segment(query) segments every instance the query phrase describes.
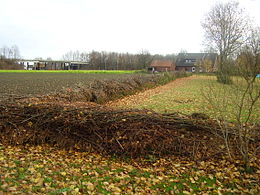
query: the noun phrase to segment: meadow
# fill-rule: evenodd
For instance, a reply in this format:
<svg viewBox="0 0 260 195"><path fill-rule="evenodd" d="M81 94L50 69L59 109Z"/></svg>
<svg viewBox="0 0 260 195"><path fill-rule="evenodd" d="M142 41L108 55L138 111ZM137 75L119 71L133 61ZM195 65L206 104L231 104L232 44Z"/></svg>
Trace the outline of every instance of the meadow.
<svg viewBox="0 0 260 195"><path fill-rule="evenodd" d="M244 88L243 84L240 83L243 81L235 81L240 86L239 88L227 85L219 84L214 76L201 76L195 75L193 79L185 81L183 84L172 88L168 90L151 96L136 104L128 105L126 107L132 108L147 109L151 109L157 112L163 113L180 112L189 115L193 113L203 113L213 118L219 117L220 111L212 109L212 104L208 102L205 96L208 96L211 92L212 99L217 105L218 103L220 109L222 108L222 113L225 117L226 120L233 121L235 120L237 107L238 105L236 104L242 96L238 89L242 86ZM260 120L260 99L255 103L252 119L258 123ZM256 83L255 89L259 91L260 85L260 79L258 79ZM244 112L244 117L246 117L247 112ZM238 80L235 77L234 80ZM123 104L122 107L125 107Z"/></svg>

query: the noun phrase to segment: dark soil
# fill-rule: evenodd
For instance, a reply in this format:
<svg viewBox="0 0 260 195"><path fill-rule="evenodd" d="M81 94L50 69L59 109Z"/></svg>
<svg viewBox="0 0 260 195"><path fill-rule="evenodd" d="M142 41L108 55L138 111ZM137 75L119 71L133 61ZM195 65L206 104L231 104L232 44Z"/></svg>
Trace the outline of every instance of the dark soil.
<svg viewBox="0 0 260 195"><path fill-rule="evenodd" d="M129 74L92 74L62 73L0 73L0 98L12 95L15 96L27 96L44 95L59 92L65 89L74 88L78 86L87 86L95 80L100 80L105 81L111 79L120 79L133 77L135 75Z"/></svg>

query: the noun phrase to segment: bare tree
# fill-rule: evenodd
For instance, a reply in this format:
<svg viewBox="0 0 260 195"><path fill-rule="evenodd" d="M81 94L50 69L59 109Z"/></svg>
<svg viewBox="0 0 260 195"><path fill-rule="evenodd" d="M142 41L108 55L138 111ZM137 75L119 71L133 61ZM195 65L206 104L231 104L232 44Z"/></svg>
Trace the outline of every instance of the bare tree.
<svg viewBox="0 0 260 195"><path fill-rule="evenodd" d="M10 48L12 52L12 59L17 59L21 58L19 49L17 45L14 45Z"/></svg>
<svg viewBox="0 0 260 195"><path fill-rule="evenodd" d="M238 66L239 74L246 80L253 79L253 82L256 78L254 77L258 74L260 74L260 27L259 27L251 30L249 37L245 45L240 51L238 58Z"/></svg>
<svg viewBox="0 0 260 195"><path fill-rule="evenodd" d="M142 50L138 56L139 60L140 65L141 63L142 68L146 69L153 59L151 55L148 50Z"/></svg>
<svg viewBox="0 0 260 195"><path fill-rule="evenodd" d="M62 59L66 61L76 61L87 62L89 57L89 54L85 52L81 52L77 50L75 51L70 51L66 53L62 56Z"/></svg>
<svg viewBox="0 0 260 195"><path fill-rule="evenodd" d="M2 46L4 47L0 48L1 57L4 58L8 58L9 48L6 46Z"/></svg>
<svg viewBox="0 0 260 195"><path fill-rule="evenodd" d="M2 56L2 58L10 59L15 60L21 58L19 49L17 45L14 45L10 47L10 48L6 46L4 46L1 48L0 49L0 56Z"/></svg>
<svg viewBox="0 0 260 195"><path fill-rule="evenodd" d="M72 56L73 54L72 53L74 52L70 51L68 52L66 52L62 57L63 60L67 61L72 60Z"/></svg>
<svg viewBox="0 0 260 195"><path fill-rule="evenodd" d="M175 61L177 55L173 54L169 54L164 56L162 55L152 55L146 50L142 50L140 53L136 54L126 53L122 53L103 51L99 52L94 50L89 53L85 52L74 51L70 51L64 54L62 57L63 60L88 62L89 64L88 69L99 70L134 70L147 69L150 64L152 60L156 58L161 59L165 59Z"/></svg>
<svg viewBox="0 0 260 195"><path fill-rule="evenodd" d="M4 46L1 48L0 49L0 69L23 69L23 66L17 63L17 59L19 59L21 58L18 46L14 45L10 47Z"/></svg>
<svg viewBox="0 0 260 195"><path fill-rule="evenodd" d="M254 140L257 130L259 117L257 114L260 110L259 106L257 106L260 102L260 80L256 77L260 72L260 29L254 29L248 38L245 46L238 52L236 60L233 62L236 70L235 75L232 79L234 84L230 85L223 85L212 82L207 87L203 89L203 94L215 116L221 130L229 156L231 157L232 153L230 145L230 134L234 137L236 142L235 146L239 149L241 155L247 168L249 167L250 158L257 150L257 148L253 148L250 152L249 143L250 141ZM232 133L230 130L230 123L226 122L231 119L235 128L234 128Z"/></svg>
<svg viewBox="0 0 260 195"><path fill-rule="evenodd" d="M207 14L204 19L202 23L202 27L204 28L205 32L205 40L208 45L213 48L217 50L219 54L218 65L218 81L226 84L231 82L228 72L230 69L226 66L229 66L227 62L228 58L234 56L240 47L242 46L246 39L250 22L243 9L240 8L238 2L231 2L224 3L217 3Z"/></svg>

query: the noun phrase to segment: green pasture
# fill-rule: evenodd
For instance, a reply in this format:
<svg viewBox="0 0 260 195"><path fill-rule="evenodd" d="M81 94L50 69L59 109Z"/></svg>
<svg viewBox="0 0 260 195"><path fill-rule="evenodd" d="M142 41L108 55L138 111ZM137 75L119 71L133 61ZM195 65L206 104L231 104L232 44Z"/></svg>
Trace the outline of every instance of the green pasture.
<svg viewBox="0 0 260 195"><path fill-rule="evenodd" d="M82 73L99 74L131 74L144 72L141 70L0 70L0 73Z"/></svg>
<svg viewBox="0 0 260 195"><path fill-rule="evenodd" d="M239 108L240 103L243 96L242 92L245 88L245 84L241 78L233 78L235 85L224 85L217 82L215 76L207 76L195 75L193 79L185 81L182 85L179 85L171 89L158 94L152 96L140 103L135 105L129 106L133 108L138 108L151 109L157 112L165 113L170 112L180 112L185 114L200 113L204 113L214 118L222 117L223 119L231 121L235 121ZM251 115L252 121L260 121L260 100L258 100L253 108L252 117ZM250 97L246 96L243 104L241 117L244 121L248 115ZM260 79L257 78L257 80L255 83L255 94L260 87ZM210 98L210 102L206 99Z"/></svg>

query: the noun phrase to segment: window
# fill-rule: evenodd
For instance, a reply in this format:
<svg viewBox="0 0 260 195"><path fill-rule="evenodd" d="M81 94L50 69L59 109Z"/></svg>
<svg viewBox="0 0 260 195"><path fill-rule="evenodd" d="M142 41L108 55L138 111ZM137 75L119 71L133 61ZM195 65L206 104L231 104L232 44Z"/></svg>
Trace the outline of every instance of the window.
<svg viewBox="0 0 260 195"><path fill-rule="evenodd" d="M186 59L185 62L188 63L192 63L192 60L190 59Z"/></svg>
<svg viewBox="0 0 260 195"><path fill-rule="evenodd" d="M196 61L196 59L187 59L186 58L185 63L195 63Z"/></svg>

